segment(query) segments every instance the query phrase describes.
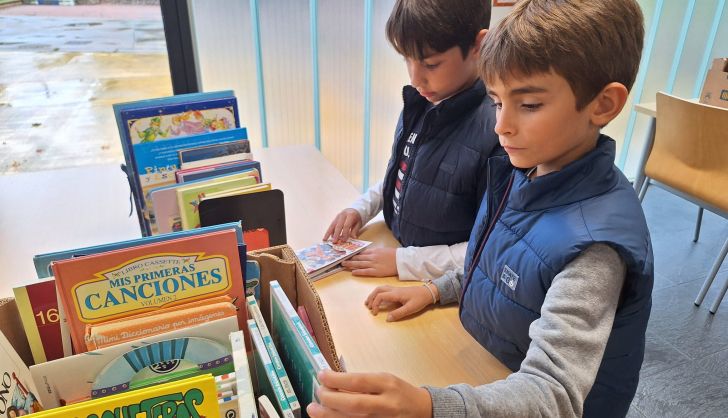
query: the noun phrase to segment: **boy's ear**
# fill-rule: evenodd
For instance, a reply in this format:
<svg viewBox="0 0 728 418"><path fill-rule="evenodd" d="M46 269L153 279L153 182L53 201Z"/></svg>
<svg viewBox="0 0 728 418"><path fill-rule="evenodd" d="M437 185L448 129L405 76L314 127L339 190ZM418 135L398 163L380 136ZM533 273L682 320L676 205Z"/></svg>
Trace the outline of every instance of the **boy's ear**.
<svg viewBox="0 0 728 418"><path fill-rule="evenodd" d="M591 109L591 121L595 126L603 127L619 115L625 104L629 93L626 87L622 83L613 82L605 86L599 94L595 97L590 105Z"/></svg>
<svg viewBox="0 0 728 418"><path fill-rule="evenodd" d="M475 42L472 49L471 50L471 54L477 55L479 52L482 45L484 39L488 31L488 29L481 29L476 36Z"/></svg>

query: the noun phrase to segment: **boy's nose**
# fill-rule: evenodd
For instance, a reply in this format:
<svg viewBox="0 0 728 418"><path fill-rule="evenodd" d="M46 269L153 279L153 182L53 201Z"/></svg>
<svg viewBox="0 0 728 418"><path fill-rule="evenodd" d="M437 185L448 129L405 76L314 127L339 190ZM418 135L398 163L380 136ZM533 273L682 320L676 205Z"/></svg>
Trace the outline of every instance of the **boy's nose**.
<svg viewBox="0 0 728 418"><path fill-rule="evenodd" d="M494 129L496 133L500 136L509 136L515 134L515 124L511 116L511 112L501 108L496 111L496 124Z"/></svg>
<svg viewBox="0 0 728 418"><path fill-rule="evenodd" d="M419 64L414 63L409 66L410 67L409 76L410 74L411 85L416 88L423 87L425 84L425 78Z"/></svg>

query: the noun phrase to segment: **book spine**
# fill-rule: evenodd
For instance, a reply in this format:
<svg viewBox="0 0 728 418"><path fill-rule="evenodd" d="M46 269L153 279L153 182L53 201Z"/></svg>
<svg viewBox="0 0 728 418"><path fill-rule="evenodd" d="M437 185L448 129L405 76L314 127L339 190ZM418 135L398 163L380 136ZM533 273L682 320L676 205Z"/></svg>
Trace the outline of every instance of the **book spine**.
<svg viewBox="0 0 728 418"><path fill-rule="evenodd" d="M272 281L270 285L272 291L279 300L280 304L284 309L290 321L296 330L300 339L307 348L312 359L318 368L317 372L322 370L331 369L326 360L302 321L291 304L282 288L280 286L277 281Z"/></svg>
<svg viewBox="0 0 728 418"><path fill-rule="evenodd" d="M238 408L241 417L246 417L257 418L257 409L253 389L252 382L245 344L243 331L238 331L228 335L231 342L231 348L235 371L235 375L238 399Z"/></svg>
<svg viewBox="0 0 728 418"><path fill-rule="evenodd" d="M300 404L296 396L291 383L278 352L273 341L267 326L263 318L262 313L254 297L250 295L247 299L249 312L253 319L256 323L273 364L277 375L290 406L295 416L299 417L301 408Z"/></svg>
<svg viewBox="0 0 728 418"><path fill-rule="evenodd" d="M293 414L282 386L270 357L267 352L267 349L263 341L262 336L254 319L248 320L248 326L255 349L260 357L263 364L265 374L272 387L276 400L283 416L289 416L295 418Z"/></svg>

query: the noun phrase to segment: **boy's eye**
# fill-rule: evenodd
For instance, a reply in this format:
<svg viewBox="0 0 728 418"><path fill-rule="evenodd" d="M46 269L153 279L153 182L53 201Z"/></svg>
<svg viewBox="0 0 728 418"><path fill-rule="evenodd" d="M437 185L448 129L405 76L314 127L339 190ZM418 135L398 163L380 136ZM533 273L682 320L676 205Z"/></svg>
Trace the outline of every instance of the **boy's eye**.
<svg viewBox="0 0 728 418"><path fill-rule="evenodd" d="M529 104L524 103L522 106L525 109L529 111L534 111L541 107L542 105L541 103Z"/></svg>
<svg viewBox="0 0 728 418"><path fill-rule="evenodd" d="M494 102L491 106L496 108L498 109L502 109L502 103Z"/></svg>
<svg viewBox="0 0 728 418"><path fill-rule="evenodd" d="M423 65L426 69L431 70L435 69L441 64L439 63L423 63Z"/></svg>

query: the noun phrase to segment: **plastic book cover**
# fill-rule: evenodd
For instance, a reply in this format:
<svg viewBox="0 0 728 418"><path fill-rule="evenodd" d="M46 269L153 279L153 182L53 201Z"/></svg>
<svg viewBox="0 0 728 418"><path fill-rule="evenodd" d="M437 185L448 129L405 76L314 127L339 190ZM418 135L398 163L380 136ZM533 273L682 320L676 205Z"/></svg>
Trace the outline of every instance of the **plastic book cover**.
<svg viewBox="0 0 728 418"><path fill-rule="evenodd" d="M237 391L237 395L238 409L240 413L240 417L248 417L257 418L255 401L248 357L246 350L245 335L242 331L237 331L229 334L235 371L235 379Z"/></svg>
<svg viewBox="0 0 728 418"><path fill-rule="evenodd" d="M50 279L15 288L13 290L18 310L31 350L34 362L39 363L64 357L63 343L55 281Z"/></svg>
<svg viewBox="0 0 728 418"><path fill-rule="evenodd" d="M218 417L218 405L214 377L207 374L186 379L158 385L139 390L135 390L117 394L110 396L44 411L32 417L36 418L70 418L117 417Z"/></svg>
<svg viewBox="0 0 728 418"><path fill-rule="evenodd" d="M257 245L248 245L249 250L287 244L284 193L279 190L271 190L256 193L231 196L203 200L199 207L201 225L206 226L235 221L241 222L244 231L248 232L259 229L266 229L268 236L268 244L263 247L257 247Z"/></svg>
<svg viewBox="0 0 728 418"><path fill-rule="evenodd" d="M297 256L303 265L307 274L313 279L320 273L338 264L342 261L358 253L371 244L371 242L354 239L350 239L346 242L334 244L330 241L318 243L313 245L296 251Z"/></svg>
<svg viewBox="0 0 728 418"><path fill-rule="evenodd" d="M156 220L156 230L153 235L159 234L175 232L183 230L180 208L177 199L177 189L194 184L200 184L206 181L210 181L222 179L237 179L252 176L259 179L259 173L253 169L220 175L182 184L177 183L156 188L149 191L151 206L150 210L153 214Z"/></svg>
<svg viewBox="0 0 728 418"><path fill-rule="evenodd" d="M253 296L247 297L248 308L248 312L251 318L256 323L266 349L271 360L287 400L292 411L296 416L300 416L301 406L297 398L287 373L265 322L261 311L258 304Z"/></svg>
<svg viewBox="0 0 728 418"><path fill-rule="evenodd" d="M227 163L188 169L181 169L176 172L176 178L178 183L183 183L220 175L244 171L251 169L257 169L259 173L261 181L263 181L261 166L258 161L237 161L235 162Z"/></svg>
<svg viewBox="0 0 728 418"><path fill-rule="evenodd" d="M151 346L160 341L194 337L213 341L229 349L230 342L227 337L230 333L238 331L238 323L237 318L225 318L183 329L147 337L97 350L74 355L29 367L34 380L41 383L40 401L47 408L53 408L66 404L72 404L91 399L94 383L102 372L110 363L126 353L138 348ZM71 369L75 373L67 373Z"/></svg>
<svg viewBox="0 0 728 418"><path fill-rule="evenodd" d="M86 326L136 314L216 296L230 295L238 311L238 319L242 327L246 325L247 315L243 287L243 280L236 230L231 229L121 249L52 263L57 289L67 317L74 353L86 352L85 336Z"/></svg>
<svg viewBox="0 0 728 418"><path fill-rule="evenodd" d="M218 144L209 145L196 147L180 150L178 152L179 159L181 164L197 161L220 157L224 156L251 152L250 144L248 140L239 140Z"/></svg>
<svg viewBox="0 0 728 418"><path fill-rule="evenodd" d="M51 277L53 273L50 268L51 262L81 256L95 254L157 242L163 242L184 237L197 236L211 232L231 229L235 229L239 245L245 244L240 222L231 222L193 230L176 232L168 234L152 236L106 244L35 255L33 259L37 275L40 279Z"/></svg>
<svg viewBox="0 0 728 418"><path fill-rule="evenodd" d="M169 176L174 177L174 171L180 166L176 150L222 142L235 139L247 139L247 132L240 132L232 137L228 134L212 138L189 140L179 140L189 136L209 133L218 134L222 131L240 127L237 102L232 91L194 93L113 105L117 125L126 162L126 171L129 178L143 234L150 235L152 226L149 219L145 217L146 202L143 192L146 183L151 186L169 181Z"/></svg>
<svg viewBox="0 0 728 418"><path fill-rule="evenodd" d="M240 178L226 178L226 177L180 187L176 189L177 193L177 201L180 211L183 229L191 229L201 227L198 207L202 198L208 193L213 193L258 184L258 179L254 176L249 176Z"/></svg>
<svg viewBox="0 0 728 418"><path fill-rule="evenodd" d="M286 417L295 417L291 409L286 396L264 343L260 332L255 321L251 319L247 322L254 348L253 353L255 364L259 392L269 397L277 408L281 416ZM299 418L300 416L300 407L299 409Z"/></svg>
<svg viewBox="0 0 728 418"><path fill-rule="evenodd" d="M270 330L273 341L278 350L299 401L304 407L313 401L315 397L315 390L318 386L317 373L330 368L323 355L277 281L272 281L270 285L271 309L271 319ZM305 417L305 408L302 413Z"/></svg>
<svg viewBox="0 0 728 418"><path fill-rule="evenodd" d="M2 386L0 389L0 416L14 417L31 414L43 410L38 398L39 394L27 366L25 364L2 332L0 332L0 375Z"/></svg>

